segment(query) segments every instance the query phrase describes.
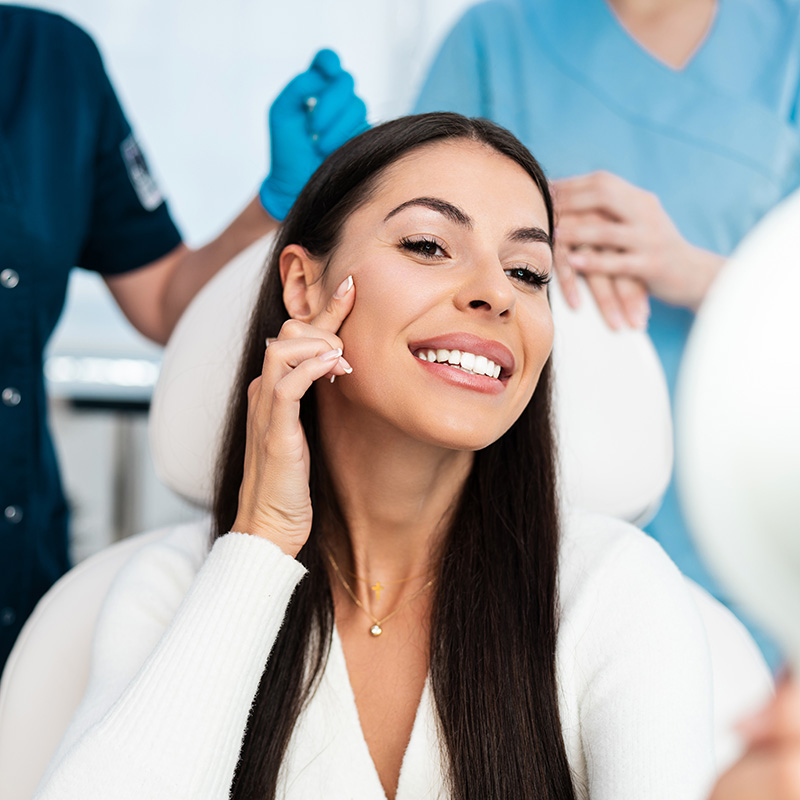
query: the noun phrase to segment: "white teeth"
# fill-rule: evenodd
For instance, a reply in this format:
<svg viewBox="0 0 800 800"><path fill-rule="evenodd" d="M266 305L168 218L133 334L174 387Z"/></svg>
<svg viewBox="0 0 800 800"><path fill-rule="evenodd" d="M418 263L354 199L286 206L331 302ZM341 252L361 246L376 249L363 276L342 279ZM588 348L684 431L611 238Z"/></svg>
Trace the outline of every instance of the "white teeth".
<svg viewBox="0 0 800 800"><path fill-rule="evenodd" d="M469 373L487 376L498 379L502 371L501 365L497 364L483 356L457 350L440 349L436 350L420 350L416 356L422 360L430 362L447 363Z"/></svg>

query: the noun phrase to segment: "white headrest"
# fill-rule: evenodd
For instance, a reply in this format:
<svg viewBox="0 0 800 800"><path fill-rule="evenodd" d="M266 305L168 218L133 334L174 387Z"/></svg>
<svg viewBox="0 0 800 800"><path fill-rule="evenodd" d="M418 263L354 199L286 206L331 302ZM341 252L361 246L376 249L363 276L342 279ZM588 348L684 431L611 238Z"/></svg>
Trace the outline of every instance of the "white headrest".
<svg viewBox="0 0 800 800"><path fill-rule="evenodd" d="M577 313L568 309L557 286L552 287L552 303L557 333L555 346L556 410L562 462L562 494L571 504L633 521L643 521L657 505L669 481L672 462L672 437L667 389L658 359L645 333L613 332L607 328L584 286L582 307ZM271 240L267 237L244 251L207 284L184 313L165 351L160 377L153 397L150 419L150 445L158 474L169 487L195 504L208 507L212 492L216 453L252 305L260 283Z"/></svg>

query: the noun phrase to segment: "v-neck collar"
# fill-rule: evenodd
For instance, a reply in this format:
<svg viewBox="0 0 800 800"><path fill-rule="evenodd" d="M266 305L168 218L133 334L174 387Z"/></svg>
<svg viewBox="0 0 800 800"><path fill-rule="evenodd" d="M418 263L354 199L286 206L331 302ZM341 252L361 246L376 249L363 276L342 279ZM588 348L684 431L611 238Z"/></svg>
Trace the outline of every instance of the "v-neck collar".
<svg viewBox="0 0 800 800"><path fill-rule="evenodd" d="M702 38L695 47L687 61L679 67L674 67L664 61L652 52L629 31L607 0L583 0L593 24L598 26L595 30L601 30L605 34L614 38L614 45L629 51L629 57L651 62L655 68L662 68L669 73L684 74L694 71L708 49L713 49L720 25L720 17L724 4L721 0L717 0L713 16Z"/></svg>
<svg viewBox="0 0 800 800"><path fill-rule="evenodd" d="M432 800L446 797L443 784L439 745L428 679L426 679L416 712L410 738L403 758L395 800ZM370 790L369 796L385 800L386 796L364 735L340 637L335 625L325 674L336 688L345 707L347 719L342 722L352 728L359 752L357 756L358 763L368 766Z"/></svg>
<svg viewBox="0 0 800 800"><path fill-rule="evenodd" d="M542 51L564 78L581 86L612 112L634 126L651 130L672 139L712 150L758 171L780 185L784 179L783 169L776 168L774 152L797 153L798 137L796 129L753 98L733 95L713 82L703 64L716 58L731 45L731 26L727 19L736 12L721 1L712 27L704 42L684 69L677 72L655 58L635 41L623 27L604 0L517 0L530 30L534 32Z"/></svg>

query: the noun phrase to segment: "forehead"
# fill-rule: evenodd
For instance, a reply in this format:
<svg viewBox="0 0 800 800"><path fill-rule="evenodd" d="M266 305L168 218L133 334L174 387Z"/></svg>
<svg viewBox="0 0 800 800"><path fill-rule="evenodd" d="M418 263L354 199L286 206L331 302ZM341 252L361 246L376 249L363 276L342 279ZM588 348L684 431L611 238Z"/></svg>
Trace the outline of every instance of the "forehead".
<svg viewBox="0 0 800 800"><path fill-rule="evenodd" d="M548 231L547 212L541 192L531 176L516 162L485 144L468 140L456 140L425 145L407 154L387 168L379 180L368 204L376 214L387 213L401 204L415 197L434 197L449 201L477 220L502 219L505 225L529 226L535 224Z"/></svg>

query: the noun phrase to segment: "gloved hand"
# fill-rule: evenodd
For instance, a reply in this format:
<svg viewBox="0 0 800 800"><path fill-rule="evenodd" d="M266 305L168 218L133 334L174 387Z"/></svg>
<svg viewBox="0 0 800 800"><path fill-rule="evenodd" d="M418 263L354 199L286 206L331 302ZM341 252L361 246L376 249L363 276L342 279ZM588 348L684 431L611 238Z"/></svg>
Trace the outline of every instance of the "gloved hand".
<svg viewBox="0 0 800 800"><path fill-rule="evenodd" d="M271 146L271 169L260 190L260 200L267 212L278 221L283 220L307 181L328 155L351 138L368 129L365 103L354 93L354 82L352 76L342 68L338 56L331 50L323 49L316 54L309 69L292 79L272 104L269 114Z"/></svg>

